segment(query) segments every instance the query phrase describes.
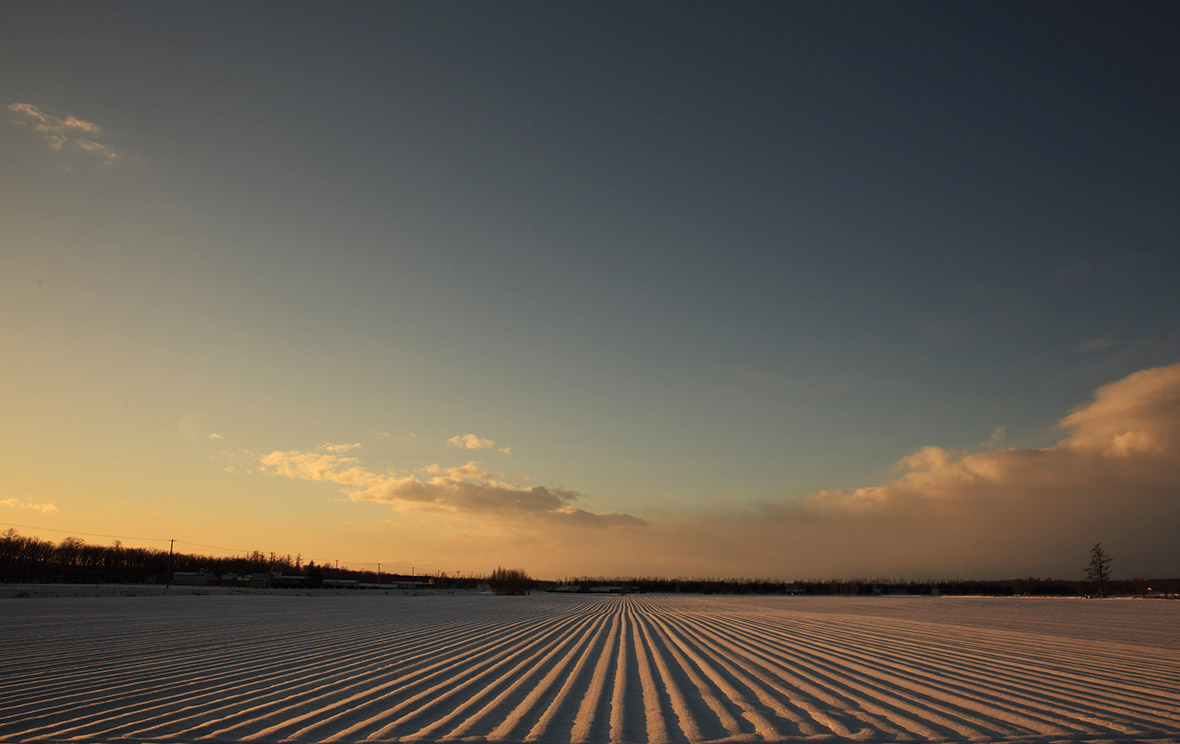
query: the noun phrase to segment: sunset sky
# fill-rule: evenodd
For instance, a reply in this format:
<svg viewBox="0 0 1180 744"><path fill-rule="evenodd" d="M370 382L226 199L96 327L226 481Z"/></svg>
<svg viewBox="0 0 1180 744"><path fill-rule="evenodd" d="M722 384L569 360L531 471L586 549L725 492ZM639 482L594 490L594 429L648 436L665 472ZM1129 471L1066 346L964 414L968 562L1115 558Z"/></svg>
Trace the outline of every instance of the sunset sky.
<svg viewBox="0 0 1180 744"><path fill-rule="evenodd" d="M1090 545L1102 540L1118 577L1180 574L1180 43L1180 4L1011 3L73 2L6 0L0 21L0 527L57 541L64 537L221 554L258 550L387 571L478 573L516 565L537 576L645 574L800 578L1082 576Z"/></svg>

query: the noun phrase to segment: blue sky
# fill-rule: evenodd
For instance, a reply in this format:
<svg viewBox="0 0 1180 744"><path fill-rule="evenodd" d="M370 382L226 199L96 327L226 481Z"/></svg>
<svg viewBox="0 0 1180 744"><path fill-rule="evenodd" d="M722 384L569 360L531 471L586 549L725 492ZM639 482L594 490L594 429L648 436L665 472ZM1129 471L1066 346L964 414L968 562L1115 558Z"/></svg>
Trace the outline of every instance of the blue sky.
<svg viewBox="0 0 1180 744"><path fill-rule="evenodd" d="M258 465L269 452L330 454L372 474L395 472L424 483L473 461L483 469L452 488L559 489L586 515L629 515L657 528L722 512L809 503L817 494L893 483L896 462L930 444L952 452L1039 451L1063 440L1056 423L1106 384L1180 360L1177 229L1180 12L1165 3L642 4L428 3L76 4L9 2L0 11L0 132L4 347L11 349L2 442L17 463L0 483L1 518L47 530L161 536L275 552L354 553L356 562L417 560L447 571L517 559L540 573L627 570L627 562L602 563L595 536L551 565L521 545L548 545L536 526L478 522L468 501L356 497L349 484L288 466L285 478ZM719 543L718 574L912 570L867 558L846 566L793 556L774 567ZM977 571L1057 569L1035 555ZM496 444L471 450L445 443L467 433ZM636 548L635 568L677 572L677 562L646 563ZM766 535L766 556L782 538Z"/></svg>

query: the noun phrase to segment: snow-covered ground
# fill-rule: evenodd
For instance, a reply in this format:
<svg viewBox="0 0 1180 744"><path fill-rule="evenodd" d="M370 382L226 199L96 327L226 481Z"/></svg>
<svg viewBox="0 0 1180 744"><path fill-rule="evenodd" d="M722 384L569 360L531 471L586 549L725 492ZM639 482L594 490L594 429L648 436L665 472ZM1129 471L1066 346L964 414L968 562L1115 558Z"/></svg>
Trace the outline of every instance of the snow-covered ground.
<svg viewBox="0 0 1180 744"><path fill-rule="evenodd" d="M89 742L550 742L554 744L832 741L1116 742L1180 742L1180 602L969 598L765 598L669 596L392 596L356 593L346 596L163 594L159 595L0 598L0 741Z"/></svg>

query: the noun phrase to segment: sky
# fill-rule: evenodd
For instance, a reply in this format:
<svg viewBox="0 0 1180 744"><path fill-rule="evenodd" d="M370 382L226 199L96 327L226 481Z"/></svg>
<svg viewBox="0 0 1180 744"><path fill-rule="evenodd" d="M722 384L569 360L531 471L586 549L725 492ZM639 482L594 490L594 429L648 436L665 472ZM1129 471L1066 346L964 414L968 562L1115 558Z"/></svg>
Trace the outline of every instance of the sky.
<svg viewBox="0 0 1180 744"><path fill-rule="evenodd" d="M884 3L73 2L8 0L0 13L0 527L56 541L65 537L222 555L256 550L385 571L478 574L505 565L542 577L628 575L806 578L1082 577L1091 545L1102 541L1117 577L1180 575L1174 532L1180 521L1180 46L1180 8L1168 2Z"/></svg>

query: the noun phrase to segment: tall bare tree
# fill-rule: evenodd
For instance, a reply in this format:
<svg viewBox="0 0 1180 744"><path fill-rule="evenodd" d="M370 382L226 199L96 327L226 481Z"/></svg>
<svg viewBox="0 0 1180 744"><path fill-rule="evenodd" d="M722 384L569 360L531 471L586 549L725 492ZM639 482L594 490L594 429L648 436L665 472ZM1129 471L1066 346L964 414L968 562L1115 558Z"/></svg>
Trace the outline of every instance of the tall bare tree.
<svg viewBox="0 0 1180 744"><path fill-rule="evenodd" d="M1113 560L1106 554L1100 542L1094 545L1090 551L1090 559L1086 569L1086 577L1089 581L1098 583L1101 597L1106 598L1106 584L1111 578L1110 566Z"/></svg>

